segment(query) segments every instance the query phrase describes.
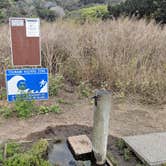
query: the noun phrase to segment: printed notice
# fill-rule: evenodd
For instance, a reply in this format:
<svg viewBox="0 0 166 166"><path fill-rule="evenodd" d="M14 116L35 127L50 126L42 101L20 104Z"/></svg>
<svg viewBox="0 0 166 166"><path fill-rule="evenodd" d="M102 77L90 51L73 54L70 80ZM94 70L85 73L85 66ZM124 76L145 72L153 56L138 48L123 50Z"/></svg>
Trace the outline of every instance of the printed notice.
<svg viewBox="0 0 166 166"><path fill-rule="evenodd" d="M26 19L26 36L29 37L39 37L40 35L40 23L39 19Z"/></svg>
<svg viewBox="0 0 166 166"><path fill-rule="evenodd" d="M48 100L49 96L48 91L48 69L46 68L31 68L25 69L27 68L23 69L12 69L6 70L6 80L7 94L7 98L9 102L16 101L19 96L19 99L28 100Z"/></svg>
<svg viewBox="0 0 166 166"><path fill-rule="evenodd" d="M11 26L24 26L24 20L18 19L12 19L11 22Z"/></svg>

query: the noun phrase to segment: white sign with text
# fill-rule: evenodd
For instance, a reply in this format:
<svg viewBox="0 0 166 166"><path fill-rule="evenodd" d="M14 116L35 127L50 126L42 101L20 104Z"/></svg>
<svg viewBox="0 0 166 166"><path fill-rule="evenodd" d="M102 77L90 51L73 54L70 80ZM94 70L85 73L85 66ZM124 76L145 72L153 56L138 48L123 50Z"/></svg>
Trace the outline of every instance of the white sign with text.
<svg viewBox="0 0 166 166"><path fill-rule="evenodd" d="M40 37L40 20L38 19L29 18L27 19L26 20L26 36L29 37Z"/></svg>

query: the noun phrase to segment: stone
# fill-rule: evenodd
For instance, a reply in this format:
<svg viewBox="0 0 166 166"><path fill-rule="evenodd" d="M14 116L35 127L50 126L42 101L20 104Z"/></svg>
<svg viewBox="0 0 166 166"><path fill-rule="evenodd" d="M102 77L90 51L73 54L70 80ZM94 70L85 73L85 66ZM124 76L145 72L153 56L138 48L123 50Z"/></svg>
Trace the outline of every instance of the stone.
<svg viewBox="0 0 166 166"><path fill-rule="evenodd" d="M123 139L126 143L135 153L140 159L141 160L151 166L161 166L161 165L166 163L166 132L162 133L154 133L150 134L142 135L135 136L123 137Z"/></svg>

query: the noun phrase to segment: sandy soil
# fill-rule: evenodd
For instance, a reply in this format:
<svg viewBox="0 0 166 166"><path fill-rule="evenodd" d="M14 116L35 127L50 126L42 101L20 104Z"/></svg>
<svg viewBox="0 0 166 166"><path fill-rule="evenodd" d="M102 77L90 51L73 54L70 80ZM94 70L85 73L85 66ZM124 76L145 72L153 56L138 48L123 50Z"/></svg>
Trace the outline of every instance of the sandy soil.
<svg viewBox="0 0 166 166"><path fill-rule="evenodd" d="M63 99L69 103L67 104L61 104L62 110L63 110L61 114L52 114L52 113L45 115L40 115L26 120L22 120L17 118L3 119L5 118L0 117L0 140L13 139L21 139L32 133L44 130L46 128L49 126L53 127L63 125L81 125L89 127L92 127L93 123L93 104L90 103L90 99L78 99L78 95L71 93L66 93L60 96L60 98L65 98ZM110 135L118 137L140 134L155 132L162 132L166 131L166 119L165 121L166 113L166 105L158 106L147 106L139 104L136 104L130 101L119 101L116 99L114 99L113 104L113 108L111 112L110 119ZM48 104L55 103L57 98L53 98L46 102L41 102L37 104ZM0 105L4 105L4 102L0 101Z"/></svg>

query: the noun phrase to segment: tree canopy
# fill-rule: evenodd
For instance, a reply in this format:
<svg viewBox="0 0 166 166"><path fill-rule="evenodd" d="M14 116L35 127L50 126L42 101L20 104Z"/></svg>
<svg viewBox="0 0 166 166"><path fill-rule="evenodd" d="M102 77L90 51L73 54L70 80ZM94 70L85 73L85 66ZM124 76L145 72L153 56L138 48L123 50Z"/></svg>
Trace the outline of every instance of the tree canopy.
<svg viewBox="0 0 166 166"><path fill-rule="evenodd" d="M110 15L111 15L116 18L122 15L132 17L132 16L136 16L138 18L152 18L156 20L158 22L162 23L166 23L166 0L126 0L125 2L121 2L120 4L113 6L114 5L109 5L108 8Z"/></svg>

